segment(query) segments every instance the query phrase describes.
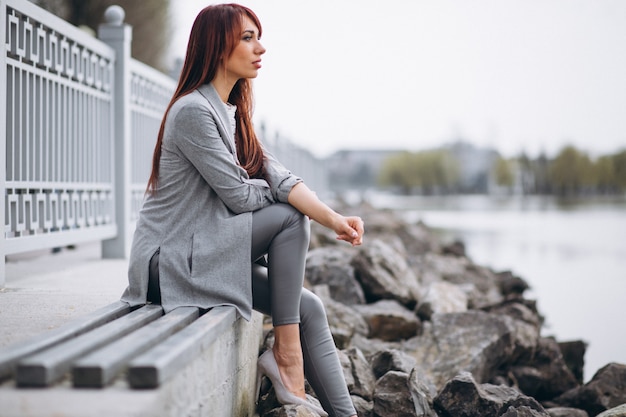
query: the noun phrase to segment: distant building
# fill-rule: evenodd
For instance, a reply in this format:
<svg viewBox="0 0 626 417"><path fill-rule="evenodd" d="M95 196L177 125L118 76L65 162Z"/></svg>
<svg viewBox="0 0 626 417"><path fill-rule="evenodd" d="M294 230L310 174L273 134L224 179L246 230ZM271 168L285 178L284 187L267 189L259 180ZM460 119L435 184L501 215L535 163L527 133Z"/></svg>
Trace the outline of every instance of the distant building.
<svg viewBox="0 0 626 417"><path fill-rule="evenodd" d="M488 193L491 180L493 166L499 156L498 151L488 148L480 148L467 142L459 141L444 146L443 149L447 150L459 163L460 182L459 187L460 191L466 193Z"/></svg>

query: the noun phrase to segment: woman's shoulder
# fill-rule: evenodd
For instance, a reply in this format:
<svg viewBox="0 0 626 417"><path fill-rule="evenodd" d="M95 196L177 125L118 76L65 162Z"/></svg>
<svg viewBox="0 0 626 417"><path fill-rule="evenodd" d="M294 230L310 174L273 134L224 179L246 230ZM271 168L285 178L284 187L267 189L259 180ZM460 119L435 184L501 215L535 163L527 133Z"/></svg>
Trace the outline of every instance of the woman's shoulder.
<svg viewBox="0 0 626 417"><path fill-rule="evenodd" d="M173 104L170 110L176 112L182 109L207 108L208 107L208 103L204 97L200 94L198 90L195 90L177 99Z"/></svg>
<svg viewBox="0 0 626 417"><path fill-rule="evenodd" d="M214 118L213 112L209 103L196 89L190 93L177 99L173 104L168 113L168 119L173 121L178 120L182 117L183 119L194 118Z"/></svg>

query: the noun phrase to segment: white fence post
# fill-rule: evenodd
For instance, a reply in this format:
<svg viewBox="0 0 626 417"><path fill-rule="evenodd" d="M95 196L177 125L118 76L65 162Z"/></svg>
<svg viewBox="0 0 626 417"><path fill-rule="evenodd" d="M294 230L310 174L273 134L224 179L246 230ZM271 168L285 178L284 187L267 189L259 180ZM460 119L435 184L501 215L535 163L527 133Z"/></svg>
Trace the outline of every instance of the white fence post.
<svg viewBox="0 0 626 417"><path fill-rule="evenodd" d="M4 287L6 283L5 265L6 245L5 233L6 225L5 215L6 177L6 115L7 111L6 104L6 93L0 96L0 176L0 196L3 198L0 202L0 219L2 227L0 237L0 288ZM0 85L5 90L6 82L6 55L4 27L4 22L6 22L6 6L4 1L0 1L0 20L3 24L3 32L0 36L1 41L0 44Z"/></svg>
<svg viewBox="0 0 626 417"><path fill-rule="evenodd" d="M131 86L130 79L132 28L124 22L125 12L120 6L110 6L105 13L105 23L99 26L98 38L116 51L116 59L114 69L114 86L113 90L114 134L115 147L113 163L115 197L115 221L117 225L117 237L102 242L102 257L107 258L124 258L128 257L132 240L131 215L131 173L130 104Z"/></svg>

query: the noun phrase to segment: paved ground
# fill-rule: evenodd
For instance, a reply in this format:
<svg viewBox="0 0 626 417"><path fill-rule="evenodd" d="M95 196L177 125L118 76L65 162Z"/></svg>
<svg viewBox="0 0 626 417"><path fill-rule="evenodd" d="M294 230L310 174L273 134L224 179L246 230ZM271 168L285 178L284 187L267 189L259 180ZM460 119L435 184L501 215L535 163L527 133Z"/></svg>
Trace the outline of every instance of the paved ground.
<svg viewBox="0 0 626 417"><path fill-rule="evenodd" d="M126 286L128 261L101 259L99 242L77 246L74 250L65 248L55 255L49 250L9 256L6 263L6 286L0 289L0 349L8 345L39 334L56 327L74 318L93 311L118 299Z"/></svg>

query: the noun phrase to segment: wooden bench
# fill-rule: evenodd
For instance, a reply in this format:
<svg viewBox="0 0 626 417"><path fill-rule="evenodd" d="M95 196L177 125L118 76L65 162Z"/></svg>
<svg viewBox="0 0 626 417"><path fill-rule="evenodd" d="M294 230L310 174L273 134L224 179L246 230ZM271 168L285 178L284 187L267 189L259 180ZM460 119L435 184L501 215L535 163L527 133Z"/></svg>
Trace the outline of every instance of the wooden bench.
<svg viewBox="0 0 626 417"><path fill-rule="evenodd" d="M0 350L0 379L5 381L0 390L0 405L11 403L9 390L26 398L44 391L23 388L44 388L61 390L62 394L72 396L71 392L97 388L103 394L100 409L120 394L120 389L138 393L147 389L155 391L153 401L147 401L143 411L150 409L151 416L182 415L181 407L195 410L210 407L198 415L254 415L254 388L256 359L262 334L262 316L256 312L250 323L240 318L233 307L216 307L204 314L195 307L180 307L164 315L160 305L147 305L131 311L126 303L116 302L37 337ZM87 416L90 404L96 397L92 396L84 400L86 409L76 409L76 415ZM121 416L119 404L110 404L112 415ZM69 416L74 414L67 410L54 410ZM212 402L219 398L223 408ZM197 399L190 394L188 390L195 390ZM176 393L185 400L176 402ZM162 406L173 401L176 406ZM128 398L128 391L122 398Z"/></svg>

